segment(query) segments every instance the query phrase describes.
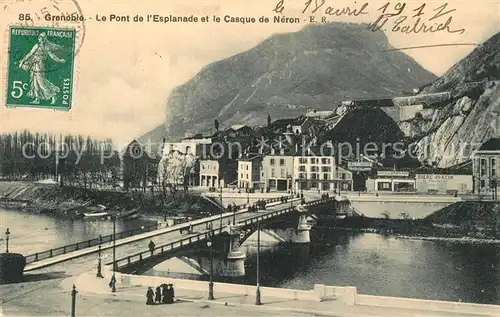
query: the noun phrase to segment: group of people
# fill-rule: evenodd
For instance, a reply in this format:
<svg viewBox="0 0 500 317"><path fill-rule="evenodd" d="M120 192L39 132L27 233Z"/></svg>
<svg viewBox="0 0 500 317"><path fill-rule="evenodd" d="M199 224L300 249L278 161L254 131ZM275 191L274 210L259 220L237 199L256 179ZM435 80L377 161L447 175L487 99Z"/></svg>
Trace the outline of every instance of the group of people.
<svg viewBox="0 0 500 317"><path fill-rule="evenodd" d="M146 296L147 298L146 305L165 304L172 304L174 301L175 296L173 284L163 284L157 287L156 286L156 291L154 293L152 287L148 287L148 290Z"/></svg>

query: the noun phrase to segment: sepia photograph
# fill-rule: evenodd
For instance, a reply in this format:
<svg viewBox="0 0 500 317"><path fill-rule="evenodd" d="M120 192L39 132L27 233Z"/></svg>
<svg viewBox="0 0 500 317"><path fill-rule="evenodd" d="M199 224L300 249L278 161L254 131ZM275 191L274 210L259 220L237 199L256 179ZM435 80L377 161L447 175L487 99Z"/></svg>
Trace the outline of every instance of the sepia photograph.
<svg viewBox="0 0 500 317"><path fill-rule="evenodd" d="M183 2L179 0L0 0L0 316L121 316L306 316L359 317L500 317L500 14L500 1L426 1L270 0L240 1L219 0Z"/></svg>

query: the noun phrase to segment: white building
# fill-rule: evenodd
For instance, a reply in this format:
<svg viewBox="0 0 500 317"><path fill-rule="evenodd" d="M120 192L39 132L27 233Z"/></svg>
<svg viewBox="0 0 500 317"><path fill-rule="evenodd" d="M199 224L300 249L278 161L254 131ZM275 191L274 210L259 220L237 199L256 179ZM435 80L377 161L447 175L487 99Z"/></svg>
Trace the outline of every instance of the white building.
<svg viewBox="0 0 500 317"><path fill-rule="evenodd" d="M183 154L189 154L200 157L200 156L204 156L205 153L209 153L212 142L212 138L186 138L178 142L167 142L164 144L163 153L165 155L170 153L174 151L178 151Z"/></svg>
<svg viewBox="0 0 500 317"><path fill-rule="evenodd" d="M293 176L295 184L295 190L316 190L327 191L340 189L345 190L350 190L352 187L352 173L336 166L334 157L328 156L296 156L294 159L294 171Z"/></svg>
<svg viewBox="0 0 500 317"><path fill-rule="evenodd" d="M277 155L273 154L271 155L267 155L263 158L262 165L262 170L261 175L263 182L263 186L271 191L288 191L293 189L294 163L294 156Z"/></svg>
<svg viewBox="0 0 500 317"><path fill-rule="evenodd" d="M258 155L255 155L250 157L246 157L238 159L238 181L237 183L239 188L255 188L260 187L261 180L262 160L262 156Z"/></svg>
<svg viewBox="0 0 500 317"><path fill-rule="evenodd" d="M404 191L411 192L415 191L415 178L410 176L408 171L377 171L377 177L373 179L366 179L366 188L368 192L386 191L387 192L397 192Z"/></svg>

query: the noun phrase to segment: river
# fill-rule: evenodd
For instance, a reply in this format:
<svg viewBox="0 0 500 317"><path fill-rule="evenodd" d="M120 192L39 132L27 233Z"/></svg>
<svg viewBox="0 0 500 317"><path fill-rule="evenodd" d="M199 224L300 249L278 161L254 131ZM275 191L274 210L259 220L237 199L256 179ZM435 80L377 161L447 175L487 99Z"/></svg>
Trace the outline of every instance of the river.
<svg viewBox="0 0 500 317"><path fill-rule="evenodd" d="M500 304L500 245L482 244L472 244L398 239L376 234L343 234L331 233L315 240L309 247L285 246L270 242L262 242L261 263L261 285L266 286L303 289L310 289L316 284L357 286L359 293L377 295L470 302L492 304ZM0 210L0 229L2 234L8 227L11 233L9 244L10 251L28 254L112 233L112 223L108 221L91 221L59 219L44 215L38 215L12 211ZM256 244L254 239L246 241L242 246L247 252L245 284L255 284L256 262ZM149 224L137 220L117 221L117 232ZM6 248L3 233L0 248Z"/></svg>
<svg viewBox="0 0 500 317"><path fill-rule="evenodd" d="M92 221L80 219L76 220L72 220L64 218L55 218L51 216L0 209L0 244L1 252L5 251L5 232L8 227L10 232L9 243L9 251L13 253L16 252L26 255L55 248L66 245L99 237L99 235L113 234L113 223L110 221ZM152 222L137 220L119 220L116 221L116 232L119 232L137 228L144 225L152 224Z"/></svg>

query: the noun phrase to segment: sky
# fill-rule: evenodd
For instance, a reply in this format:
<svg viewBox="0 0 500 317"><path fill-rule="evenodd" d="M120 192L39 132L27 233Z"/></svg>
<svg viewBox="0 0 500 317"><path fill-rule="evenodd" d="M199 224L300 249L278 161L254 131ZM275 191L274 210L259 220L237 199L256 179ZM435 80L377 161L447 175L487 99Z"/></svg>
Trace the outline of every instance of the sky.
<svg viewBox="0 0 500 317"><path fill-rule="evenodd" d="M179 0L162 1L158 0L111 1L89 0L58 0L58 12L53 6L55 0L0 0L0 33L1 75L2 87L0 95L3 104L0 108L0 133L26 129L59 133L85 134L101 138L109 137L121 146L137 136L147 132L164 121L166 113L166 102L172 89L187 81L208 64L251 48L274 33L299 31L305 24L283 24L267 23L245 24L217 22L179 23L160 23L132 22L135 15L147 16L148 14L198 16L225 16L268 17L272 20L277 0L209 0L196 1L196 6L186 4ZM50 26L52 22L44 21L42 13L81 12L85 18L85 36L77 55L72 108L69 112L26 108L5 108L8 43L8 25L19 23L19 14L25 12L43 18L36 25ZM396 47L465 43L481 43L500 30L500 2L484 1L450 1L443 12L454 9L452 13L435 20L445 22L447 17L452 17L451 29L465 29L464 34L440 32L421 34L403 34L389 30L385 32L391 44ZM471 51L473 46L450 46L446 47L423 48L404 51L424 67L437 75L441 74ZM331 21L372 22L381 14L377 11L385 1L370 1L364 16L327 18ZM284 16L308 18L314 4L313 0L307 13L301 14L306 1L284 0ZM327 6L360 8L364 1L353 1L325 0L325 4L314 14L319 20ZM423 11L426 20L439 11L432 11L446 2L428 1ZM424 3L419 1L407 1L406 14L411 15L411 10L419 7ZM130 16L130 22L109 21L110 14ZM83 33L82 23L60 22L60 26L67 27L77 26L80 37ZM108 21L98 21L104 16Z"/></svg>

